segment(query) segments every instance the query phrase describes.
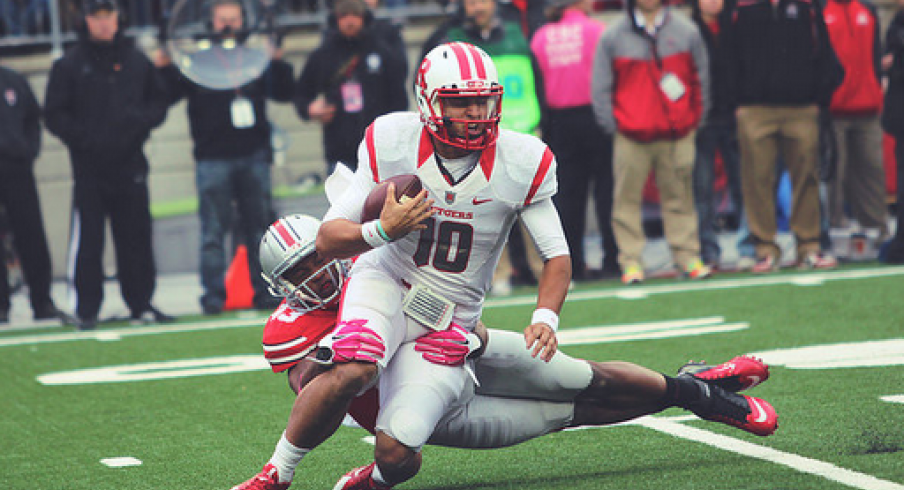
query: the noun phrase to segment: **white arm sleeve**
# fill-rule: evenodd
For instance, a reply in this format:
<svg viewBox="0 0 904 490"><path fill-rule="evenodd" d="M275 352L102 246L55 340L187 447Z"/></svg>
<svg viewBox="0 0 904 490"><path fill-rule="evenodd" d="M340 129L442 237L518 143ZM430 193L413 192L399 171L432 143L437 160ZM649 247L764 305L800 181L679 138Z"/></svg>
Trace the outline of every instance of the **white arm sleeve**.
<svg viewBox="0 0 904 490"><path fill-rule="evenodd" d="M520 217L532 238L543 261L562 255L569 255L569 250L558 214L552 200L548 198L531 204L521 211Z"/></svg>

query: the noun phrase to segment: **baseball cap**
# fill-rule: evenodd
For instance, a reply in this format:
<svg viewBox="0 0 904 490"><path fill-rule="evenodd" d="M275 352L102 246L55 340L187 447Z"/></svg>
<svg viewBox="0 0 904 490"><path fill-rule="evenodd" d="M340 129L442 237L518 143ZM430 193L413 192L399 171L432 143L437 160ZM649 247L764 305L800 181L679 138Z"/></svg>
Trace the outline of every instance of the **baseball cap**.
<svg viewBox="0 0 904 490"><path fill-rule="evenodd" d="M118 11L119 8L116 0L83 0L83 10L86 15L93 14L102 10L114 11Z"/></svg>

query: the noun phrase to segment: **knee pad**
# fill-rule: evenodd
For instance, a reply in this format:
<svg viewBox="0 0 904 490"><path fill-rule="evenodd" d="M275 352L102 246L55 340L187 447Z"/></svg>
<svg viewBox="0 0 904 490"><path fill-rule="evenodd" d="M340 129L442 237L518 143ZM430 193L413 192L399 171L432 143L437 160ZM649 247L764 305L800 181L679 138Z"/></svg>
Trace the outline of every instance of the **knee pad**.
<svg viewBox="0 0 904 490"><path fill-rule="evenodd" d="M382 423L378 423L377 429L387 434L400 443L413 450L419 452L434 430L434 424L427 421L417 409L405 407L397 407Z"/></svg>
<svg viewBox="0 0 904 490"><path fill-rule="evenodd" d="M417 451L424 445L438 423L451 408L462 403L462 397L466 396L465 383L467 375L463 368L456 368L431 364L423 360L413 348L413 344L405 344L393 359L391 366L382 374L380 381L380 410L377 420L377 429L384 432L406 446Z"/></svg>

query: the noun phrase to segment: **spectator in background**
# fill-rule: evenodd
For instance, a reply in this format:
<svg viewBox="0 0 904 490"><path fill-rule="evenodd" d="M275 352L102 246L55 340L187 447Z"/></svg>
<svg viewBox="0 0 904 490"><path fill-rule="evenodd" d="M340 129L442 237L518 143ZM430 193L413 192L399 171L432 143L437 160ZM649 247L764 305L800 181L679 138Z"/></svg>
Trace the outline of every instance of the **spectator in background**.
<svg viewBox="0 0 904 490"><path fill-rule="evenodd" d="M188 118L194 144L194 155L196 162L196 181L201 227L200 273L203 292L200 301L204 315L215 315L222 312L226 297L225 274L227 268L226 235L233 227L234 218L233 205L238 212L238 229L248 251L248 267L254 292L253 301L255 309L273 309L275 301L260 274L260 265L257 259L260 240L273 218L271 184L271 166L273 159L270 122L267 117L266 104L268 99L284 102L291 102L293 93L293 67L281 59L282 51L276 48L268 66L260 76L242 86L229 89L212 89L196 84L181 74L164 52L158 52L156 62L162 73L173 103L184 97L188 102ZM211 6L211 28L217 40L235 39L244 24L241 0L214 0Z"/></svg>
<svg viewBox="0 0 904 490"><path fill-rule="evenodd" d="M407 54L407 48L404 40L402 36L402 26L386 18L380 18L376 16L377 10L380 5L380 0L363 0L370 11L372 20L370 21L369 28L375 36L379 38L390 46L390 50L401 58L401 63L404 70L404 76L407 80L409 66ZM327 19L327 27L323 30L324 40L336 34L337 26L334 13L331 12Z"/></svg>
<svg viewBox="0 0 904 490"><path fill-rule="evenodd" d="M880 121L883 102L880 23L874 6L861 0L828 0L825 6L824 15L831 43L845 71L843 82L833 94L829 108L836 137L838 159L833 180L828 183L828 199L829 223L832 228L847 228L846 207L862 229L875 229L880 243L887 237L887 210L885 200L885 176L883 164L882 141L883 136Z"/></svg>
<svg viewBox="0 0 904 490"><path fill-rule="evenodd" d="M702 279L711 276L711 269L701 262L692 184L695 132L709 106L709 64L705 45L697 28L683 16L675 14L659 0L628 0L626 13L603 34L595 56L591 93L596 119L606 132L614 135L614 196L612 224L620 252L619 261L623 272L622 279L627 285L644 281L642 254L645 242L641 211L642 191L650 171L654 169L661 200L662 220L674 263L684 277Z"/></svg>
<svg viewBox="0 0 904 490"><path fill-rule="evenodd" d="M59 138L69 150L74 180L70 280L74 291L76 315L81 329L94 329L103 298L103 256L106 222L109 218L116 255L117 272L123 298L134 322L165 322L174 320L152 306L151 301L156 284L156 270L152 245L152 226L147 179L149 166L142 149L152 130L163 122L167 109L166 93L151 62L122 34L116 0L84 0L84 26L80 29L78 43L53 64L48 80L45 101L47 129Z"/></svg>
<svg viewBox="0 0 904 490"><path fill-rule="evenodd" d="M716 223L716 205L714 191L717 152L721 155L723 167L727 175L729 193L740 222L737 239L737 246L739 255L738 269L750 269L755 261L755 253L744 215L736 121L733 107L729 104L726 83L727 61L724 55L724 29L730 18L733 7L725 5L725 0L693 0L691 4L693 21L697 26L705 43L710 63L710 108L696 136L696 157L693 175L695 204L698 220L701 259L708 267L717 267L721 259L721 248L718 242Z"/></svg>
<svg viewBox="0 0 904 490"><path fill-rule="evenodd" d="M546 11L548 6L553 6L554 1L550 0L500 0L499 5L502 17L507 20L511 20L519 24L524 35L528 40L532 40L533 36L540 27L545 24L547 20ZM592 12L592 3L590 8Z"/></svg>
<svg viewBox="0 0 904 490"><path fill-rule="evenodd" d="M0 105L0 204L5 208L16 254L20 257L25 282L28 286L30 301L35 320L52 319L56 318L65 322L69 319L55 307L50 295L52 274L50 253L45 233L37 188L33 168L41 145L40 107L26 79L14 71L0 66L0 91L3 95ZM10 292L7 271L7 261L0 246L0 324L9 322Z"/></svg>
<svg viewBox="0 0 904 490"><path fill-rule="evenodd" d="M904 263L904 0L896 0L897 11L889 24L886 34L886 54L882 60L883 67L888 71L888 87L885 97L881 123L883 127L895 140L895 153L897 176L896 232L893 238L883 246L880 255L881 260L890 263L899 264Z"/></svg>
<svg viewBox="0 0 904 490"><path fill-rule="evenodd" d="M436 46L447 42L462 41L482 48L493 60L498 70L500 79L506 90L500 127L506 129L533 135L541 122L542 88L537 85L538 69L527 41L518 22L503 17L497 0L461 0L460 13L438 28L423 45L423 57ZM494 281L493 295L509 295L512 285L536 286L537 280L530 266L524 237L520 225L514 225L511 230L507 244L508 257L513 271L509 278Z"/></svg>
<svg viewBox="0 0 904 490"><path fill-rule="evenodd" d="M0 12L5 30L5 34L9 36L20 36L45 32L46 22L48 15L48 0L3 0L0 4Z"/></svg>
<svg viewBox="0 0 904 490"><path fill-rule="evenodd" d="M838 264L831 255L823 252L820 245L820 208L817 158L819 105L825 108L844 74L832 50L819 2L804 0L784 0L776 6L769 0L754 0L737 5L725 37L729 95L730 103L735 106L741 155L741 181L747 219L756 248L757 262L752 269L755 274L778 270L782 252L776 241L776 161L780 150L794 189L790 226L796 240L797 262L800 268L831 269Z"/></svg>
<svg viewBox="0 0 904 490"><path fill-rule="evenodd" d="M577 281L601 277L619 277L621 273L618 263L618 250L611 224L613 179L612 160L612 138L597 125L591 104L590 89L594 53L605 24L587 17L592 10L593 0L553 0L548 11L550 23L540 28L531 41L531 48L540 68L546 104L544 112L543 138L557 157L559 189L553 199L560 215L572 258L572 277ZM601 274L592 273L587 269L584 252L584 241L588 192L591 184L598 226L602 238L603 264Z"/></svg>
<svg viewBox="0 0 904 490"><path fill-rule="evenodd" d="M399 52L397 44L373 28L374 17L363 0L336 0L330 26L320 45L310 56L302 70L296 86L294 103L299 116L305 120L314 120L323 125L323 143L328 175L339 161L353 170L357 168L357 152L366 128L380 115L407 109L408 95L405 84L407 71L404 52Z"/></svg>

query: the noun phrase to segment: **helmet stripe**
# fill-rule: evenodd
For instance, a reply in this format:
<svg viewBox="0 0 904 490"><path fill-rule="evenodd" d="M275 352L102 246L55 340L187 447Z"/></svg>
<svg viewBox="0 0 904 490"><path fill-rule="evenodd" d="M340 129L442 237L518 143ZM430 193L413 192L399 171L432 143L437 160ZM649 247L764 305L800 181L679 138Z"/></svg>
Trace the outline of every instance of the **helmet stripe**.
<svg viewBox="0 0 904 490"><path fill-rule="evenodd" d="M467 44L467 48L471 55L472 60L475 66L477 74L477 78L482 79L486 79L487 75L486 69L479 51L473 45Z"/></svg>
<svg viewBox="0 0 904 490"><path fill-rule="evenodd" d="M470 63L468 59L468 55L465 51L463 43L456 42L449 45L457 59L462 80L472 79Z"/></svg>
<svg viewBox="0 0 904 490"><path fill-rule="evenodd" d="M291 233L286 229L286 224L285 220L281 219L274 224L273 229L277 232L279 240L284 243L284 248L287 249L291 248L295 244L295 240Z"/></svg>

